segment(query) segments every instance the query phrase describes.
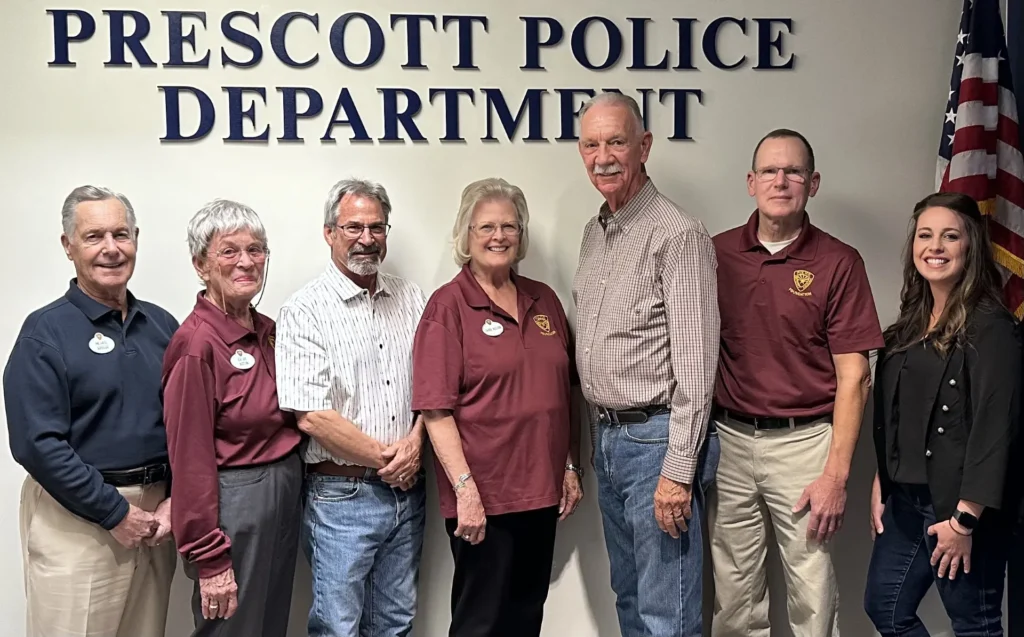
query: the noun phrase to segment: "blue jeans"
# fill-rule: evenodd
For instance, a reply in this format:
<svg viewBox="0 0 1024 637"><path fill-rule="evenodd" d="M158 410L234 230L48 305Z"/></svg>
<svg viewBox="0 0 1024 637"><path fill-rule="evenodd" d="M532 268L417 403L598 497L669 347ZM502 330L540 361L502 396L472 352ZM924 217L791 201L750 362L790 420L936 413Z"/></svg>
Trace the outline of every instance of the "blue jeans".
<svg viewBox="0 0 1024 637"><path fill-rule="evenodd" d="M702 632L703 520L706 490L714 479L720 451L717 434L712 428L701 452L701 461L692 498L692 517L687 523L688 531L676 540L659 528L654 513L653 497L659 478L668 443L669 414L651 417L646 423L616 426L598 425L595 458L598 494L611 570L611 586L616 595L616 608L622 637L699 637Z"/></svg>
<svg viewBox="0 0 1024 637"><path fill-rule="evenodd" d="M1009 537L984 526L976 530L972 540L971 573L964 573L961 567L954 580L937 577L937 567L930 566L930 557L937 544L937 538L927 534L927 528L937 523L928 488L924 485L896 485L886 504L882 519L883 533L876 538L870 562L865 595L865 610L883 637L928 637L929 633L917 615L918 606L934 582L957 637L999 637L1003 635L1001 615L1006 559Z"/></svg>
<svg viewBox="0 0 1024 637"><path fill-rule="evenodd" d="M402 637L410 634L416 608L418 575L425 522L425 491L423 478L408 492L392 488L378 479L365 480L308 473L306 481L302 536L303 548L311 566L313 598L308 621L308 637Z"/></svg>

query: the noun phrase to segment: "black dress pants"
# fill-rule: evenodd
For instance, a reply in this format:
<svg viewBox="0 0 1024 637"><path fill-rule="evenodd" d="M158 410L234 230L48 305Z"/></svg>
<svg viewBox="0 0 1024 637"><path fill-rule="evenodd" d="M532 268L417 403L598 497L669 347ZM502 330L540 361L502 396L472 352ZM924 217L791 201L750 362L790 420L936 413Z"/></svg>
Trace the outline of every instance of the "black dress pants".
<svg viewBox="0 0 1024 637"><path fill-rule="evenodd" d="M548 594L558 513L557 506L538 510L488 516L484 541L475 546L453 535L457 527L457 519L446 519L445 524L450 540L455 566L451 598L452 616L449 637L536 637L540 635L544 604Z"/></svg>

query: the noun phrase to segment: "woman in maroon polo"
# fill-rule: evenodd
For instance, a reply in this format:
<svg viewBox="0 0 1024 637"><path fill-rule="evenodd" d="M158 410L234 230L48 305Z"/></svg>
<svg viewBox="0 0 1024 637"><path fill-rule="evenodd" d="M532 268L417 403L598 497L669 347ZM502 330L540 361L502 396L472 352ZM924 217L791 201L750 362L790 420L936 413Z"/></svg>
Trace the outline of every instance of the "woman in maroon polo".
<svg viewBox="0 0 1024 637"><path fill-rule="evenodd" d="M425 308L413 346L413 409L422 412L435 453L440 503L455 560L450 637L474 635L538 637L551 573L556 524L573 513L582 496L579 462L579 429L570 411L571 384L575 383L572 343L565 314L555 293L547 285L515 274L512 267L526 256L528 244L528 211L523 191L501 179L484 179L465 187L453 232L455 261L463 267L457 276L434 293Z"/></svg>
<svg viewBox="0 0 1024 637"><path fill-rule="evenodd" d="M274 321L256 311L250 302L263 286L268 251L265 229L255 212L240 203L218 200L202 208L191 220L187 234L193 265L205 285L193 310L174 335L165 353L163 368L164 412L172 477L172 531L187 573L195 582L192 602L196 636L284 637L287 631L301 507L302 463L296 450L301 438L292 415L279 409L275 378Z"/></svg>

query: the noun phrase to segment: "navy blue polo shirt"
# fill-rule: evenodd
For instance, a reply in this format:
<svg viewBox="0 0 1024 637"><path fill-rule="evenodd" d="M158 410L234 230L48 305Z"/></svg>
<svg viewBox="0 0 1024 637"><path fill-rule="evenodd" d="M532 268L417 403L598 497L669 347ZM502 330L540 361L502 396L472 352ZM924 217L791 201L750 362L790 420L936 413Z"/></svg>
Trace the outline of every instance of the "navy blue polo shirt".
<svg viewBox="0 0 1024 637"><path fill-rule="evenodd" d="M170 313L155 305L137 300L129 291L127 317L122 321L121 312L89 298L73 279L65 296L30 314L24 323L4 372L3 382L10 446L13 456L42 487L69 511L110 530L126 516L129 504L114 487L104 482L100 471L129 469L167 461L166 435L162 416L161 373L164 352L178 323Z"/></svg>

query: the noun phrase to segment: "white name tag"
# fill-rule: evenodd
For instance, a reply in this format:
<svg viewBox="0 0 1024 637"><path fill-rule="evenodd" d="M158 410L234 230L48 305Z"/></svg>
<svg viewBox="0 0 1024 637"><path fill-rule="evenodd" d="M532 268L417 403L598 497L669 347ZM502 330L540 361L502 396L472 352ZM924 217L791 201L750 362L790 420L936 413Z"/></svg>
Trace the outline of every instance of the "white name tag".
<svg viewBox="0 0 1024 637"><path fill-rule="evenodd" d="M240 349L235 352L230 361L235 368L245 370L252 368L255 363L255 360L253 356Z"/></svg>
<svg viewBox="0 0 1024 637"><path fill-rule="evenodd" d="M482 328L484 334L491 337L496 337L502 334L504 329L501 323L487 319Z"/></svg>
<svg viewBox="0 0 1024 637"><path fill-rule="evenodd" d="M92 352L99 354L107 354L115 348L115 342L111 339L101 333L96 333L91 341L89 341L89 347Z"/></svg>

